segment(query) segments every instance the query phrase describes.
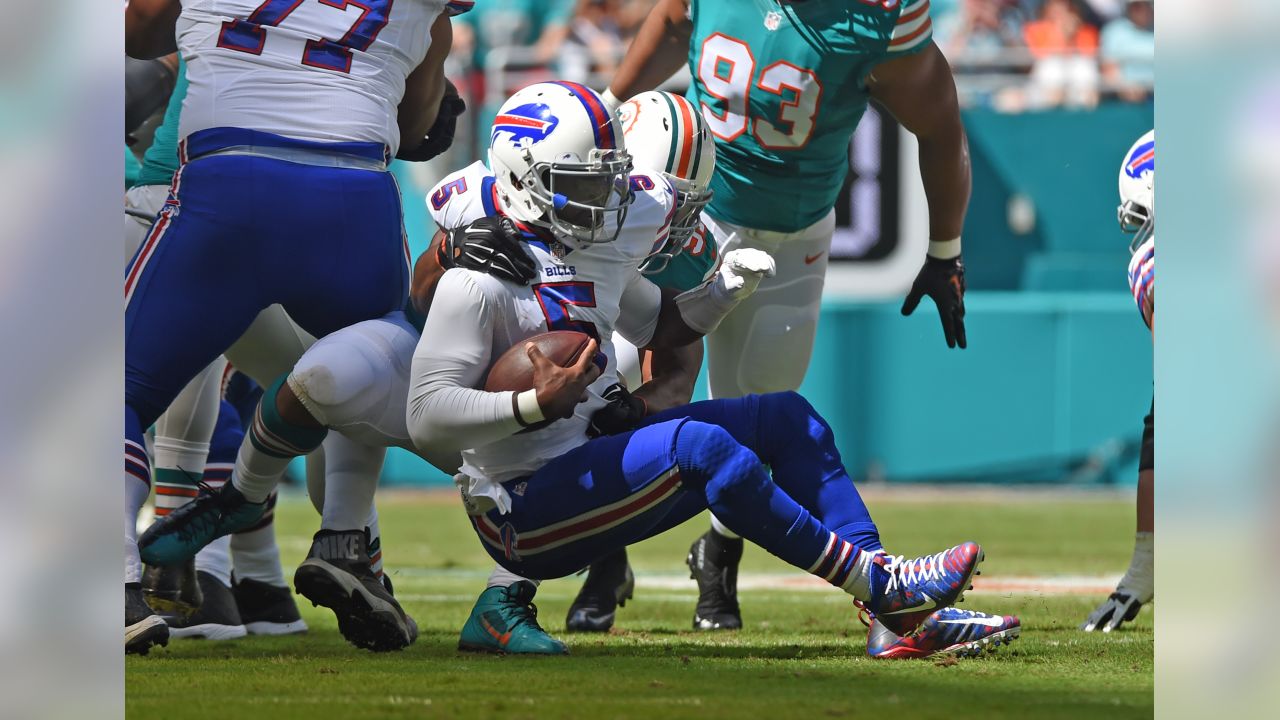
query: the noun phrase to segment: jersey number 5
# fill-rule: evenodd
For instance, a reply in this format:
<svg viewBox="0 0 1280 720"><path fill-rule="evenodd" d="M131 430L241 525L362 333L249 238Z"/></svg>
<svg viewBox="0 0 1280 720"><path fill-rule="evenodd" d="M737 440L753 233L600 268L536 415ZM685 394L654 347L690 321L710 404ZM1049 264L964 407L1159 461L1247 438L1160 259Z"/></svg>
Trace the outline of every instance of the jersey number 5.
<svg viewBox="0 0 1280 720"><path fill-rule="evenodd" d="M594 323L574 320L570 317L569 306L588 307L596 307L596 302L593 284L588 282L568 281L536 284L532 288L544 314L549 331L568 330L582 332L599 341L599 333Z"/></svg>
<svg viewBox="0 0 1280 720"><path fill-rule="evenodd" d="M763 117L748 118L749 95L753 88L752 79L755 73L755 59L748 45L742 41L716 32L703 42L697 67L698 78L709 95L725 102L725 111L719 115L703 103L703 113L713 134L725 141L732 141L749 129L762 148L778 150L790 150L804 147L812 135L823 87L813 70L798 67L786 61L774 62L762 70L754 86L759 91L779 96L781 100L778 119L782 127Z"/></svg>
<svg viewBox="0 0 1280 720"><path fill-rule="evenodd" d="M346 73L350 71L353 50L366 51L387 23L393 0L316 0L321 4L344 11L351 5L362 10L345 34L336 40L324 39L311 39L306 42L301 61L304 65ZM267 27L278 27L304 0L266 0L244 20L237 19L224 22L217 43L217 47L258 55L262 53L265 44Z"/></svg>

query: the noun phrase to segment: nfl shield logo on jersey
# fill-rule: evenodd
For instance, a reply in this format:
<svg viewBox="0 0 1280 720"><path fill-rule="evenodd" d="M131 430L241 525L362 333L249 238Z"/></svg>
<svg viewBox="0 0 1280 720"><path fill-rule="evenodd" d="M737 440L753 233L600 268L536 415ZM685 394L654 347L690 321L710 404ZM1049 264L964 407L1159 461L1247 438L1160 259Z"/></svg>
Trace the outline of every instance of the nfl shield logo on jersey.
<svg viewBox="0 0 1280 720"><path fill-rule="evenodd" d="M774 31L778 29L782 16L778 11L771 11L764 17L764 27L770 31Z"/></svg>
<svg viewBox="0 0 1280 720"><path fill-rule="evenodd" d="M540 142L548 137L560 121L552 112L550 107L541 103L529 103L511 109L507 112L498 115L494 120L491 143L495 143L501 138L517 147L526 147Z"/></svg>

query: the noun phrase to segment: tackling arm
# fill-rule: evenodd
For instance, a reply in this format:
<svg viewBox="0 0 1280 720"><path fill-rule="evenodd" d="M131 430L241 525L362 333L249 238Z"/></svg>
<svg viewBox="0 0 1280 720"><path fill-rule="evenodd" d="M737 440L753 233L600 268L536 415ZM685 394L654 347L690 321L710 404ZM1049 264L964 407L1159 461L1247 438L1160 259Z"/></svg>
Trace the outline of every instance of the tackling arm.
<svg viewBox="0 0 1280 720"><path fill-rule="evenodd" d="M642 25L605 94L605 101L616 107L621 101L643 91L652 90L676 73L687 60L692 24L688 16L689 0L660 0Z"/></svg>
<svg viewBox="0 0 1280 720"><path fill-rule="evenodd" d="M125 6L125 49L128 56L138 59L151 59L176 52L176 22L181 12L181 0L130 0Z"/></svg>
<svg viewBox="0 0 1280 720"><path fill-rule="evenodd" d="M692 398L697 377L703 361L704 350L702 341L696 341L685 345L646 352L644 376L650 378L632 394L644 400L649 414L688 404Z"/></svg>

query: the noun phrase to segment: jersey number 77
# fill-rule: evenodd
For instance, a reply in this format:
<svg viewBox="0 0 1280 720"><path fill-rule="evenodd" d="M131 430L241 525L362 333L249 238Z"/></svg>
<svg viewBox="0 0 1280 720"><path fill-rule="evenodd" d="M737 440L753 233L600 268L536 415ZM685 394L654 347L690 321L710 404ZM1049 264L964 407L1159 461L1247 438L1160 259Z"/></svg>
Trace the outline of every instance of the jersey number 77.
<svg viewBox="0 0 1280 720"><path fill-rule="evenodd" d="M752 80L755 75L755 59L749 46L741 40L716 32L707 37L702 45L697 62L696 74L707 94L723 102L726 110L718 114L703 103L703 114L713 134L724 141L733 141L750 129L754 137L761 147L774 150L791 150L803 148L811 138L822 94L822 85L815 71L781 60L764 67L753 85ZM753 89L778 96L780 100L778 118L781 128L769 119L761 117L748 118L749 94Z"/></svg>
<svg viewBox="0 0 1280 720"><path fill-rule="evenodd" d="M307 41L300 62L308 66L348 73L352 62L352 50L365 51L370 47L381 30L387 25L393 0L316 0L321 4L345 12L350 5L362 11L344 35L337 39L312 39ZM218 47L260 56L265 45L267 28L280 26L305 0L266 0L245 19L224 21L217 43Z"/></svg>

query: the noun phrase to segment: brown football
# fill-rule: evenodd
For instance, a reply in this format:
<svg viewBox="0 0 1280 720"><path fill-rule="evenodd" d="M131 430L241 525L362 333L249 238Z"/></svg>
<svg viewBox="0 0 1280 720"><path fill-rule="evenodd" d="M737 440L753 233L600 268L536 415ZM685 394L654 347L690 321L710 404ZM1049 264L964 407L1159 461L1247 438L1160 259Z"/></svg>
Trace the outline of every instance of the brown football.
<svg viewBox="0 0 1280 720"><path fill-rule="evenodd" d="M491 392L513 391L520 392L534 388L533 368L525 347L532 342L550 361L566 368L578 361L582 352L592 338L585 333L574 331L551 331L527 338L517 343L501 355L492 365L485 382L484 389ZM600 365L604 355L597 353L596 363Z"/></svg>

